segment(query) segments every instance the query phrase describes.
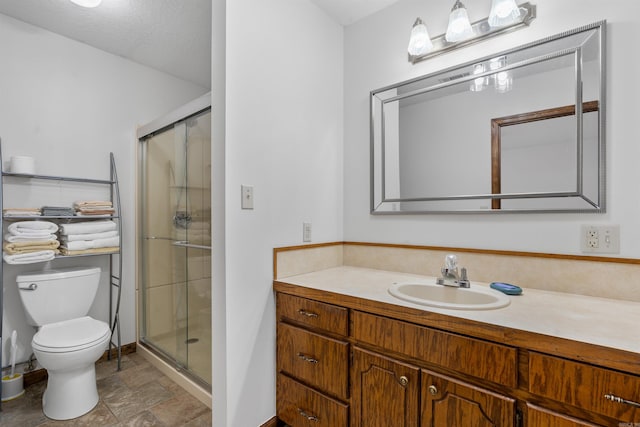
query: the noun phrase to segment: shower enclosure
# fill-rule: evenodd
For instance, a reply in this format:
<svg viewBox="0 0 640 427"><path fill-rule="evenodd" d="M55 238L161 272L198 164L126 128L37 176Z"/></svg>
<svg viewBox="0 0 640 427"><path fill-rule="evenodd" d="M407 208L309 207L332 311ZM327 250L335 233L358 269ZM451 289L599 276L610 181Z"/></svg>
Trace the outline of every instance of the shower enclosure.
<svg viewBox="0 0 640 427"><path fill-rule="evenodd" d="M211 116L210 107L183 117L168 125L139 136L139 233L138 262L140 311L138 315L140 344L144 346L210 391L211 386Z"/></svg>

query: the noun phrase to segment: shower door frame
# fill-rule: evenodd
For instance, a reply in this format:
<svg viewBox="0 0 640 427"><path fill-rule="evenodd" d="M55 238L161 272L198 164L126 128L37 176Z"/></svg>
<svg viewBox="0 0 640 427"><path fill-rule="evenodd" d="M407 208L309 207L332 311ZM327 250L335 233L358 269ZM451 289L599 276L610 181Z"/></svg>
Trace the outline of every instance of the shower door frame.
<svg viewBox="0 0 640 427"><path fill-rule="evenodd" d="M146 279L144 269L139 267L143 261L143 252L142 247L144 238L143 233L144 217L145 210L143 200L143 192L140 187L146 188L145 170L141 165L145 160L145 149L142 141L171 129L178 123L211 110L211 93L208 93L182 106L166 115L138 128L136 141L137 147L137 180L138 194L136 198L136 227L137 231L136 246L136 275L138 295L136 320L138 344L158 357L204 389L211 392L212 386L179 362L177 357L173 357L150 343L143 342L140 335L142 330L146 330L146 319L144 315L143 304Z"/></svg>

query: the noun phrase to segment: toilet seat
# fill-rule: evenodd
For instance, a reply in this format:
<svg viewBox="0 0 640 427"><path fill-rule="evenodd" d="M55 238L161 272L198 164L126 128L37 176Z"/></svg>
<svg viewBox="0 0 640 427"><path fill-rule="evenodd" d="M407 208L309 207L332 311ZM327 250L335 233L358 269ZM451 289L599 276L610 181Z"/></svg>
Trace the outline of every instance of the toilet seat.
<svg viewBox="0 0 640 427"><path fill-rule="evenodd" d="M43 352L54 353L67 353L82 350L104 342L109 337L111 332L107 323L86 316L80 318L44 325L40 329L34 336L32 342L33 349Z"/></svg>

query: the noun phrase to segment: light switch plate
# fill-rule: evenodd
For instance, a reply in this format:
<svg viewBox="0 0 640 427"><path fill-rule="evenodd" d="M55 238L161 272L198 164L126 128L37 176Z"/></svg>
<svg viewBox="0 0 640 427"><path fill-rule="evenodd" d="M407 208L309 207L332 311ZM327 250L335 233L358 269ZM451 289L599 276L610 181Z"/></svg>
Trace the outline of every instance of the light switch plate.
<svg viewBox="0 0 640 427"><path fill-rule="evenodd" d="M254 201L253 186L245 185L241 185L241 209L254 209Z"/></svg>

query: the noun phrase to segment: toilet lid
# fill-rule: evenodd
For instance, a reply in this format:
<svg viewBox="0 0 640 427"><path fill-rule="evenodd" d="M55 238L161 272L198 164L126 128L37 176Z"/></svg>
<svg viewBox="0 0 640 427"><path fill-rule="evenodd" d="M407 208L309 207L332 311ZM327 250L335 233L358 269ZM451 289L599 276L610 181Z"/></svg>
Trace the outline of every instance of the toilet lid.
<svg viewBox="0 0 640 427"><path fill-rule="evenodd" d="M58 322L42 326L38 332L34 335L32 342L33 348L45 352L67 352L79 350L92 346L106 339L110 336L110 330L108 325L104 322L85 316L85 317Z"/></svg>

